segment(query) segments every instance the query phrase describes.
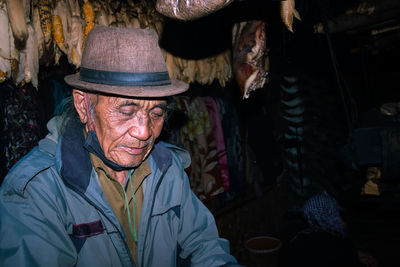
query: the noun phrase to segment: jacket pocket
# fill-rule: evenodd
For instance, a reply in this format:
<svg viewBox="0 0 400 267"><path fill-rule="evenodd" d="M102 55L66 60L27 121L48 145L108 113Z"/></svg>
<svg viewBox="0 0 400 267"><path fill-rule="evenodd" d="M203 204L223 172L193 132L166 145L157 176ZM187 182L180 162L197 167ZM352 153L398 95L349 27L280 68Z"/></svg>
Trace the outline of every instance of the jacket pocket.
<svg viewBox="0 0 400 267"><path fill-rule="evenodd" d="M102 223L101 220L97 220L97 221L85 223L77 224L73 224L73 227L71 236L78 238L88 237L100 234L104 232L104 228Z"/></svg>
<svg viewBox="0 0 400 267"><path fill-rule="evenodd" d="M79 252L83 246L87 238L93 236L101 234L104 232L104 228L102 223L101 220L97 220L97 221L85 223L77 224L73 224L72 232L73 233L69 235L77 251L78 254Z"/></svg>

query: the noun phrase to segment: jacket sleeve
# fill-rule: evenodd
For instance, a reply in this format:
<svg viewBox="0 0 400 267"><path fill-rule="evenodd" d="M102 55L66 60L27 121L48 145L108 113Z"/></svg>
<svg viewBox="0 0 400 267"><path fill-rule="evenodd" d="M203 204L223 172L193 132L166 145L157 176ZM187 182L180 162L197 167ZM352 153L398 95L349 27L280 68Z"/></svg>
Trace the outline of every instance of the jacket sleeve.
<svg viewBox="0 0 400 267"><path fill-rule="evenodd" d="M25 188L23 194L11 193L6 191L3 186L0 191L0 266L73 266L76 261L76 251L64 225L60 211L62 207L59 197L56 192L49 192L50 188L44 183L42 179L35 177Z"/></svg>
<svg viewBox="0 0 400 267"><path fill-rule="evenodd" d="M180 258L190 260L191 264L190 266L239 266L235 258L229 253L229 242L225 239L219 237L215 221L211 213L190 189L189 181L186 173L182 170L183 179L182 198L179 230L178 237L178 242L181 248Z"/></svg>

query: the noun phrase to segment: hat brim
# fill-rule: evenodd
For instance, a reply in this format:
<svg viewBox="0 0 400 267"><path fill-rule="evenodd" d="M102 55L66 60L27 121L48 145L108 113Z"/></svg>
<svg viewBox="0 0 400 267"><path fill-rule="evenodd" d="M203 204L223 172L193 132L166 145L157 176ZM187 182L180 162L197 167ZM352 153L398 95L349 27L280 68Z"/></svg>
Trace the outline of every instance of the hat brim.
<svg viewBox="0 0 400 267"><path fill-rule="evenodd" d="M176 95L184 92L190 87L187 83L175 79L171 79L171 84L167 85L157 86L123 86L102 84L96 83L86 82L79 79L79 73L75 73L77 74L68 75L64 77L65 82L69 85L75 88L83 90L103 93L123 96L134 97L163 97L167 96Z"/></svg>

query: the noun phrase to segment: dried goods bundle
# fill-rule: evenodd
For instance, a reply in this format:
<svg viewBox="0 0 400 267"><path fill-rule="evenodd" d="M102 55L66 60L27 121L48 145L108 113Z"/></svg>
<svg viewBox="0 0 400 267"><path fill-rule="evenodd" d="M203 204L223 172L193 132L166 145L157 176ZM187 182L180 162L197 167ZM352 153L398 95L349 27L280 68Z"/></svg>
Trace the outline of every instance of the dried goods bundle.
<svg viewBox="0 0 400 267"><path fill-rule="evenodd" d="M157 0L156 5L157 11L166 16L171 18L183 20L193 20L210 14L230 4L234 0L188 0L184 1L176 0Z"/></svg>
<svg viewBox="0 0 400 267"><path fill-rule="evenodd" d="M69 63L79 69L85 39L90 30L96 25L153 29L161 36L163 31L165 17L156 10L154 1L138 1L128 0L124 1L92 0L0 0L0 33L2 37L0 41L0 82L10 78L18 85L30 82L36 87L38 86L38 76L39 65L58 64L61 56L66 55ZM164 55L172 78L176 78L190 83L195 82L202 84L210 84L217 79L223 88L232 77L231 50L229 49L219 54L211 57L195 60L190 60L177 57L165 51ZM191 1L187 4L195 4L195 6L185 6L199 8L198 3L215 2L211 4L207 3L208 13L227 4L232 1Z"/></svg>
<svg viewBox="0 0 400 267"><path fill-rule="evenodd" d="M233 39L233 72L236 80L241 90L244 99L248 98L251 92L257 89L262 88L267 80L268 68L269 68L266 45L266 24L264 21L254 20L252 21L246 21L234 24L232 31Z"/></svg>
<svg viewBox="0 0 400 267"><path fill-rule="evenodd" d="M298 12L295 8L295 0L284 0L286 1L281 1L281 11L280 15L283 22L289 31L293 32L293 28L292 23L293 25L293 19L295 18L299 20L301 20L300 16Z"/></svg>

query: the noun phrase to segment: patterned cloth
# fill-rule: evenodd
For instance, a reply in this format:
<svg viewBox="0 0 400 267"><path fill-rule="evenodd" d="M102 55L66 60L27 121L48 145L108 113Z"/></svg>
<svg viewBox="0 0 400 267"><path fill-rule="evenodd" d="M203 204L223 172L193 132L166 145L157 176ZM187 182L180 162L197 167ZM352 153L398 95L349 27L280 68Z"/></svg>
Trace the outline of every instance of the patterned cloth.
<svg viewBox="0 0 400 267"><path fill-rule="evenodd" d="M209 96L202 98L208 110L211 125L215 140L216 140L217 152L218 159L219 165L221 172L221 177L224 190L227 191L229 190L229 172L227 160L226 150L222 126L218 108L214 99Z"/></svg>
<svg viewBox="0 0 400 267"><path fill-rule="evenodd" d="M242 150L242 143L239 126L239 120L238 116L237 111L232 101L228 98L222 98L216 97L214 99L218 107L219 112L223 131L228 165L230 185L230 190L225 195L228 200L240 194L244 188L245 184L244 164L244 160Z"/></svg>
<svg viewBox="0 0 400 267"><path fill-rule="evenodd" d="M344 236L345 234L343 226L343 221L340 212L342 209L336 199L334 198L325 191L314 195L305 202L301 210L304 216L312 230L317 231L322 230L329 233Z"/></svg>
<svg viewBox="0 0 400 267"><path fill-rule="evenodd" d="M32 149L38 142L40 134L38 125L39 113L37 93L33 86L29 84L19 87L15 87L11 82L7 82L0 85L1 93L2 130L2 141L4 157L4 166L1 166L7 173L15 163Z"/></svg>
<svg viewBox="0 0 400 267"><path fill-rule="evenodd" d="M218 160L216 141L213 134L208 111L201 97L192 97L183 96L174 98L179 109L185 113L188 119L186 124L180 130L183 148L189 151L192 159L190 168L186 169L188 174L192 191L203 201L209 200L225 190L222 185L221 173Z"/></svg>

